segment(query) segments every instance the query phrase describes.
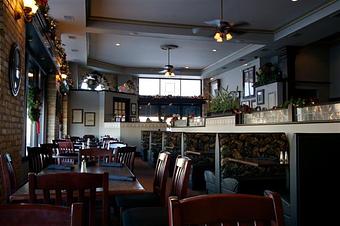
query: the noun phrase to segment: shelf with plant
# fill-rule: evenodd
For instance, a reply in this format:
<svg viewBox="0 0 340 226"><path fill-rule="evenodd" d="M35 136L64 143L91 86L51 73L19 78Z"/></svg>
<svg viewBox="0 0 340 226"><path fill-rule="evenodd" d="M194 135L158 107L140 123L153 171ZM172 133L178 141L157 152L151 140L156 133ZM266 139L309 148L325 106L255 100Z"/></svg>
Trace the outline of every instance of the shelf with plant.
<svg viewBox="0 0 340 226"><path fill-rule="evenodd" d="M213 96L211 100L209 105L209 109L208 113L219 113L234 112L235 109L239 109L240 106L239 101L239 94L238 90L234 91L228 91L228 86L225 90L223 87L220 91L218 91L216 96Z"/></svg>

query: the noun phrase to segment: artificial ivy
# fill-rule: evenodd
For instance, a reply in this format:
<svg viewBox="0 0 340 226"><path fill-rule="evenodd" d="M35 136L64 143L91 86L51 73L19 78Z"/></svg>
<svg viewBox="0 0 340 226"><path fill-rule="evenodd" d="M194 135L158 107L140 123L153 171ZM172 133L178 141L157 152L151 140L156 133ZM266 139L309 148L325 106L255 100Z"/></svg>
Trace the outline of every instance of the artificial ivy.
<svg viewBox="0 0 340 226"><path fill-rule="evenodd" d="M28 115L31 121L38 122L40 117L41 103L42 105L41 98L41 90L37 87L29 87L27 100L28 110Z"/></svg>

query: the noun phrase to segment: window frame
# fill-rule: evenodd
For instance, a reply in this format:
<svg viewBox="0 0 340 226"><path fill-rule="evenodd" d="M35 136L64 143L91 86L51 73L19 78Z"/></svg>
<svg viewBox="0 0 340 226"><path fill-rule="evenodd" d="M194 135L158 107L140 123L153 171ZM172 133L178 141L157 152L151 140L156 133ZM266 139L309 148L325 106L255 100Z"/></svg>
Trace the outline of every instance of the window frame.
<svg viewBox="0 0 340 226"><path fill-rule="evenodd" d="M202 79L198 79L182 78L155 78L143 77L139 77L139 79L153 79L153 80L157 79L159 82L159 88L158 86L159 93L157 95L163 96L161 94L161 80L179 80L180 82L180 91L179 89L180 95L181 97L185 97L187 96L182 96L182 81L185 80L194 80L199 81L200 85L200 94L198 95L202 95ZM146 95L149 96L154 96L152 95Z"/></svg>

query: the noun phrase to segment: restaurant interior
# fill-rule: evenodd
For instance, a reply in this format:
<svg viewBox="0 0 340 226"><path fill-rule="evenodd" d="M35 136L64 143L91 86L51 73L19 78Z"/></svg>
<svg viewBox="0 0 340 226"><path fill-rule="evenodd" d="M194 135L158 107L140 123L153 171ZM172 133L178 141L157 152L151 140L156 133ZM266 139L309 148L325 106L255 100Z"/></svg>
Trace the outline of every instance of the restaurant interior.
<svg viewBox="0 0 340 226"><path fill-rule="evenodd" d="M334 0L171 0L0 0L0 225L115 225L120 226L241 225L274 225L281 226L334 225L336 215L327 194L337 194L340 188L336 183L340 141L340 0Z"/></svg>

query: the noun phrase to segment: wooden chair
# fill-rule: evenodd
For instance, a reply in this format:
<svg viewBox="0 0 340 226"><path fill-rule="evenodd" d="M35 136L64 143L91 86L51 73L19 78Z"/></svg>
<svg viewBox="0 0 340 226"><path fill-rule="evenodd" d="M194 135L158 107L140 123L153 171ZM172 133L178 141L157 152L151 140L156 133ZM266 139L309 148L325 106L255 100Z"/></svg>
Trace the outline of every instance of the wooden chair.
<svg viewBox="0 0 340 226"><path fill-rule="evenodd" d="M40 144L40 147L44 150L46 150L46 152L51 153L53 154L51 155L56 155L57 153L57 146L55 144L51 143L42 143L44 144Z"/></svg>
<svg viewBox="0 0 340 226"><path fill-rule="evenodd" d="M127 209L127 210L123 212L122 216L122 220L123 226L168 226L168 209L166 204L166 207L143 207ZM171 185L170 196L177 196L184 199L187 194L188 185L191 168L191 160L186 157L177 157L176 161L173 175Z"/></svg>
<svg viewBox="0 0 340 226"><path fill-rule="evenodd" d="M82 226L82 203L75 203L69 208L58 206L39 204L20 204L4 205L0 205L0 225L5 226L64 226Z"/></svg>
<svg viewBox="0 0 340 226"><path fill-rule="evenodd" d="M170 160L170 152L163 152L159 154L156 166L154 175L153 188L153 192L147 192L139 194L133 195L120 195L115 197L117 206L120 208L120 213L122 213L125 209L138 207L157 206L164 206L167 199L166 194L166 190L167 180L169 172Z"/></svg>
<svg viewBox="0 0 340 226"><path fill-rule="evenodd" d="M53 163L53 159L52 156L53 154L51 149L44 149L41 147L27 147L28 156L29 164L29 172L33 172L37 173L41 171L44 168Z"/></svg>
<svg viewBox="0 0 340 226"><path fill-rule="evenodd" d="M134 169L134 162L136 150L136 147L134 146L128 146L124 147L121 147L116 149L114 156L114 162L125 164L133 173Z"/></svg>
<svg viewBox="0 0 340 226"><path fill-rule="evenodd" d="M104 149L96 148L90 148L88 149L83 149L79 151L79 156L91 161L92 160L100 162L112 162L113 157L112 152L112 151Z"/></svg>
<svg viewBox="0 0 340 226"><path fill-rule="evenodd" d="M65 140L61 141L57 141L57 154L61 156L66 156L63 158L58 158L58 164L75 164L76 160L75 162L74 158L71 158L79 155L75 151L73 143L69 140ZM66 157L68 156L73 156L71 157L69 158Z"/></svg>
<svg viewBox="0 0 340 226"><path fill-rule="evenodd" d="M108 223L108 173L99 174L85 173L61 173L55 174L37 175L33 173L29 173L29 200L32 204L41 201L44 203L52 203L58 205L66 204L68 206L75 202L84 202L85 206L88 206L88 214L84 214L88 217L88 225L90 226L99 225L95 222L96 202L96 188L102 188L101 197L101 213L102 225L106 226ZM36 192L40 189L43 191L43 196L39 197ZM76 196L73 191L78 191ZM66 194L66 200L64 199Z"/></svg>
<svg viewBox="0 0 340 226"><path fill-rule="evenodd" d="M10 154L6 153L2 154L0 154L0 175L2 187L2 191L3 191L6 202L9 202L9 196L15 192L17 188L16 177L12 161Z"/></svg>
<svg viewBox="0 0 340 226"><path fill-rule="evenodd" d="M61 141L57 142L58 154L60 155L71 154L75 153L73 143L69 140L64 140L66 141Z"/></svg>
<svg viewBox="0 0 340 226"><path fill-rule="evenodd" d="M262 196L239 194L221 194L201 195L180 200L176 197L169 197L169 226L206 225L204 226L219 225L260 225L283 226L283 212L281 200L279 194L273 193L266 197Z"/></svg>

